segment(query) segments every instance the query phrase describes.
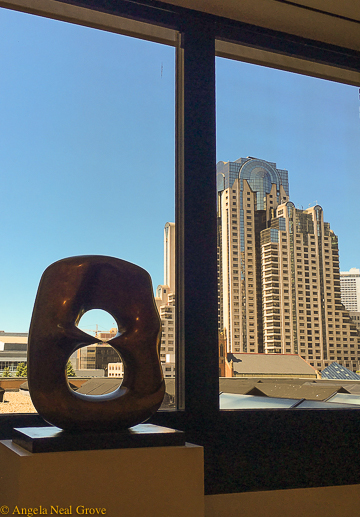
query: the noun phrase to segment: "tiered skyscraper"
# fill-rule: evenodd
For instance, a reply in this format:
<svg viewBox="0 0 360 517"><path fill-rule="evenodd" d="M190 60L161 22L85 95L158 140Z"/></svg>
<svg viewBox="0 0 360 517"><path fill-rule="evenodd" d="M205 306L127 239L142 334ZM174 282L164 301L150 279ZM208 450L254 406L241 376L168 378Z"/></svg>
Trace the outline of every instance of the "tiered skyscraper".
<svg viewBox="0 0 360 517"><path fill-rule="evenodd" d="M338 247L337 238L323 218L323 210L319 205L300 211L289 200L288 171L276 169L276 164L249 157L230 162L219 162L217 167L218 181L218 236L219 330L225 337L228 352L298 353L317 369L322 369L335 360L353 370L359 369L360 337L348 313L341 303Z"/></svg>
<svg viewBox="0 0 360 517"><path fill-rule="evenodd" d="M225 330L228 352L265 352L264 345L262 314L261 263L260 248L260 232L267 227L277 206L283 201L288 201L288 171L277 169L275 164L252 158L241 158L235 162L218 162L217 169L218 201L219 305L219 328Z"/></svg>

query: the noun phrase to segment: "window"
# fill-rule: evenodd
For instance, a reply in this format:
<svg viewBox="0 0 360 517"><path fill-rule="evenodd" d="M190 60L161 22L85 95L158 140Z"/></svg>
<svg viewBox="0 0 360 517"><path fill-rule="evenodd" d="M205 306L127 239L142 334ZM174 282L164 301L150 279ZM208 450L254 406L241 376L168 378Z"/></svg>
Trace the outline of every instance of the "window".
<svg viewBox="0 0 360 517"><path fill-rule="evenodd" d="M0 23L3 28L0 35L2 80L0 88L2 96L0 126L7 152L2 153L1 166L7 173L2 182L4 198L1 224L4 228L4 240L20 243L26 253L4 253L1 262L1 283L8 292L7 303L1 302L2 328L5 332L28 332L36 290L42 273L48 265L66 256L99 254L113 256L139 264L151 274L154 288L163 282L163 232L166 221L175 221L174 204L175 48L169 46L0 8ZM85 314L78 325L94 337L97 330L104 333L118 326L113 317L97 313L91 320ZM82 370L87 363L80 350L72 358L74 369ZM122 207L125 215L121 222L112 215L115 205ZM163 157L151 181L148 174L159 155ZM174 319L164 310L163 321ZM15 409L9 404L1 406L3 411ZM164 326L162 345L168 337ZM169 292L164 288L163 295L168 299ZM154 201L158 195L162 199L161 203ZM10 278L16 279L9 288Z"/></svg>
<svg viewBox="0 0 360 517"><path fill-rule="evenodd" d="M323 484L357 483L359 470L357 456L358 445L355 439L359 418L356 411L351 411L351 419L336 417L337 411L330 411L325 420L320 419L317 411L304 410L294 418L294 412L250 411L218 412L217 361L217 302L216 281L209 279L212 270L216 279L216 234L215 221L208 221L205 209L214 204L215 185L207 185L206 180L212 175L215 162L214 73L214 41L208 28L209 19L186 9L180 12L170 6L159 13L156 6L138 4L134 13L131 5L118 0L115 8L117 13L147 21L153 30L145 36L151 38L165 27L176 27L186 33L179 55L178 68L180 72L178 95L179 109L178 140L182 146L178 158L178 220L179 227L178 270L188 267L186 278L177 278L181 306L187 309L179 321L183 334L181 340L186 350L185 394L187 411L191 414L191 425L186 424L185 411L176 411L172 414L157 413L151 421L187 430L187 439L206 446L205 485L206 494L250 489L298 488L304 486L317 486L319 478ZM292 69L304 68L311 58L312 67L306 73L317 73L357 84L357 54L311 41L289 36L258 27L244 26L234 21L230 24L215 17L216 24L210 27L219 39L218 52L231 57L235 51L225 48L231 31L231 44L237 41L256 55L257 47L262 47L260 62L273 66L271 52L279 51L280 66L290 67L289 60L293 59ZM240 432L247 432L251 437L243 454L228 461L228 448L237 446ZM336 450L345 430L344 420L346 421L347 440L342 447L341 454L352 458L352 464L343 468ZM1 436L10 436L9 420L0 419ZM294 433L301 418L301 434L307 438L306 443L294 440ZM190 194L198 184L205 185L201 201ZM330 460L325 450L323 436L332 452ZM322 459L321 466L314 460L314 449ZM295 448L294 455L288 455L289 442ZM176 42L167 34L162 34L162 40ZM347 71L338 68L342 61L346 62ZM244 459L253 469L243 469ZM225 428L227 447L222 447ZM274 433L282 436L282 440L273 440ZM326 62L326 71L316 61ZM180 348L180 369L184 363ZM328 428L336 429L329 437ZM311 471L302 466L311 464ZM191 221L184 215L192 213ZM185 400L181 394L180 408ZM300 466L297 458L301 456L303 460ZM198 24L194 31L194 19ZM257 58L247 56L248 61ZM331 466L336 463L336 472ZM227 485L230 478L233 486ZM187 246L183 246L185 235ZM210 425L213 430L209 438ZM31 422L39 423L34 417Z"/></svg>
<svg viewBox="0 0 360 517"><path fill-rule="evenodd" d="M299 214L308 217L306 211L300 210L302 195L306 200L315 187L318 191L317 197L324 196L324 220L330 220L330 226L338 220L336 188L329 197L323 186L327 184L328 167L320 182L314 181L312 167L307 167L308 180L304 182L303 172L298 177L296 171L300 169L304 159L308 164L320 160L318 147L314 148L313 141L323 139L318 133L310 136L309 120L313 120L311 127L318 127L321 122L328 120L327 105L323 102L325 93L334 97L332 104L337 105L335 98L339 95L345 105L358 94L356 88L332 83L255 65L222 58L216 60L217 96L217 148L218 174L224 175L226 184L231 185L236 173L240 174L238 201L246 214L245 202L240 193L243 188L242 181L248 181L249 187L257 193L257 202L261 206L255 206L255 217L258 209L263 209L270 196L270 187L278 167L283 171L287 166L279 161L282 155L278 142L291 142L285 145L287 158L291 149L295 151L290 160L295 170L289 170L282 186L286 188L290 185L290 193L295 199ZM287 248L283 240L271 257L268 241L261 247L258 256L263 255L264 265L258 260L257 283L253 284L259 291L252 291L269 304L270 297L276 293L273 288L278 286L279 275L284 279L282 267L273 272L269 269L269 261L282 255L280 251ZM312 281L313 289L317 289L317 260L313 260L311 279L308 266L302 271L303 252L305 238L311 245L312 258L317 258L313 227L308 233L303 229L303 239L296 239L292 259L296 264L296 277L299 290ZM307 333L319 341L319 325L312 316L319 300L314 290L310 299L310 291L306 300L307 316ZM271 336L265 329L275 324L272 314L267 310L264 317L259 312L257 325L263 328L263 335L259 334L260 347L265 350L272 345ZM244 308L243 317L242 352L247 352L251 324ZM232 335L224 318L222 332L226 335L228 350L232 350ZM290 306L288 292L283 283L281 302L283 312ZM333 126L324 141L336 140L338 125L333 119ZM229 233L227 221L220 218L222 243ZM264 119L272 128L271 136L264 130L255 131L255 126L264 128ZM277 235L276 226L279 222L275 218L265 224ZM351 239L345 219L341 230L349 237L347 246L351 249ZM360 137L359 124L352 118L351 128ZM246 105L239 96L234 95L235 90L245 92L247 99ZM239 229L240 244L244 236L244 217ZM239 292L245 307L249 292ZM251 150L238 152L238 142ZM248 263L243 263L243 273L246 277L249 271ZM266 284L265 293L258 287L265 278ZM325 135L331 126L325 122L326 127L320 134ZM259 269L263 267L265 276L260 280ZM269 165L265 157L271 155L274 157ZM237 120L248 120L248 124L238 124ZM263 168L262 175L256 176L258 168ZM223 272L224 285L230 285ZM283 111L283 102L287 103L286 115ZM282 352L286 354L287 350L282 341ZM333 173L336 178L337 168L333 164ZM327 282L331 292L330 273ZM231 312L231 300L226 308ZM346 148L346 135L342 140ZM302 316L298 314L298 320L305 320ZM300 91L304 104L299 100ZM223 156L230 161L225 163ZM323 160L330 159L324 155ZM342 154L339 148L337 155ZM353 168L357 167L354 160ZM257 242L255 237L254 250Z"/></svg>

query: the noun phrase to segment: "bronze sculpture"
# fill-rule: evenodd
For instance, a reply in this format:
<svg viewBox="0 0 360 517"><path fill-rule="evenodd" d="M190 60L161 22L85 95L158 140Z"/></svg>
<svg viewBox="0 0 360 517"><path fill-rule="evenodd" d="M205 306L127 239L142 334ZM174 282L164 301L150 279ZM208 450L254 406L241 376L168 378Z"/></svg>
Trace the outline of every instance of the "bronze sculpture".
<svg viewBox="0 0 360 517"><path fill-rule="evenodd" d="M135 265L116 258L101 256L79 256L64 259L54 263L45 270L41 279L34 307L29 334L28 355L28 378L30 394L36 409L47 422L68 431L115 431L131 427L148 419L160 407L165 391L165 386L159 356L161 333L161 323L155 305L150 277L146 271ZM124 377L121 386L113 392L99 396L82 395L71 390L66 377L65 368L70 355L79 348L94 343L95 338L82 331L76 326L82 315L90 309L102 309L111 314L122 331L107 343L118 351L124 363Z"/></svg>

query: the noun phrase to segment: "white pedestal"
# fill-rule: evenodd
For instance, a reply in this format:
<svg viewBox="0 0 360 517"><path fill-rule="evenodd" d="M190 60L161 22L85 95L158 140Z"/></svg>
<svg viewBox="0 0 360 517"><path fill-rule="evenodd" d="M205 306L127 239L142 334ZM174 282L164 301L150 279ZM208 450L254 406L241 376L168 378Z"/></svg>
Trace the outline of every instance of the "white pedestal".
<svg viewBox="0 0 360 517"><path fill-rule="evenodd" d="M0 511L3 515L3 505L9 508L9 515L30 515L28 509L33 508L33 515L105 515L109 517L204 517L203 448L195 445L124 449L39 453L33 454L14 444L10 441L0 441Z"/></svg>

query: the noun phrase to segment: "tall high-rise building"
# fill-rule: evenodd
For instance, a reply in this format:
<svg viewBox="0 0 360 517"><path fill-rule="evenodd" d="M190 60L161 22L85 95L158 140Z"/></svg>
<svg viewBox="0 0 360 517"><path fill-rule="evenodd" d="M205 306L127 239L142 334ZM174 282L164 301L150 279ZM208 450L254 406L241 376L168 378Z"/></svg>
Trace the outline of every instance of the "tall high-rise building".
<svg viewBox="0 0 360 517"><path fill-rule="evenodd" d="M341 301L345 307L348 311L356 312L360 312L360 270L356 268L352 268L347 272L340 272Z"/></svg>
<svg viewBox="0 0 360 517"><path fill-rule="evenodd" d="M175 223L171 223L167 222L164 228L164 285L168 286L171 292L175 293Z"/></svg>
<svg viewBox="0 0 360 517"><path fill-rule="evenodd" d="M164 374L166 378L175 376L175 223L166 223L164 229L164 284L157 287L155 300L160 316L162 324L162 335L160 357Z"/></svg>
<svg viewBox="0 0 360 517"><path fill-rule="evenodd" d="M279 204L289 199L288 172L276 168L276 164L249 157L230 162L219 162L217 166L218 212L218 237L219 329L225 333L227 352L264 352L262 313L261 264L260 247L260 232L268 226L276 208Z"/></svg>
<svg viewBox="0 0 360 517"><path fill-rule="evenodd" d="M305 210L296 209L289 199L288 172L276 168L276 164L249 157L238 161L218 164L218 236L219 330L225 338L228 352L298 353L318 370L335 361L354 370L359 369L360 338L352 321L341 303L338 247L337 238L323 218L323 211L319 205Z"/></svg>
<svg viewBox="0 0 360 517"><path fill-rule="evenodd" d="M341 302L338 241L329 224L323 221L323 210L319 205L303 210L296 209L293 203L287 202L278 206L275 216L271 219L270 227L262 231L260 240L262 261L261 265L262 275L264 343L265 352L297 353L319 370L335 361L355 371L359 368L360 348L360 338L353 322Z"/></svg>

